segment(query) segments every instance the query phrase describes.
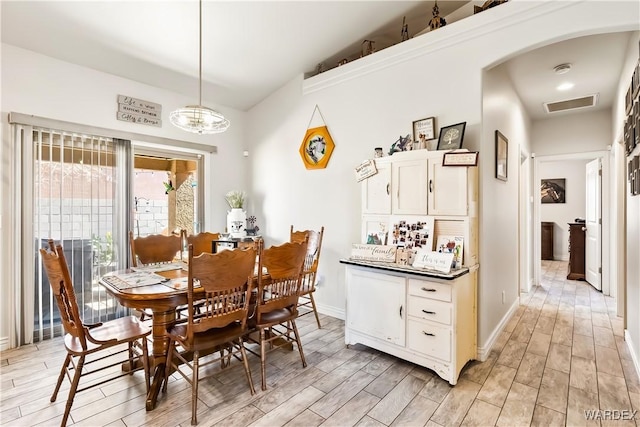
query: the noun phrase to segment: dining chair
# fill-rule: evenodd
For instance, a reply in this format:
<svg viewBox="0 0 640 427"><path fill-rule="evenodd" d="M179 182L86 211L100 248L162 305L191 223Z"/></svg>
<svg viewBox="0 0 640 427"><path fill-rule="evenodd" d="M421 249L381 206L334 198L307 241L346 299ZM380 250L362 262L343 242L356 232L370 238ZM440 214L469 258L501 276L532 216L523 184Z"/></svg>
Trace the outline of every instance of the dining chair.
<svg viewBox="0 0 640 427"><path fill-rule="evenodd" d="M308 238L307 253L305 259L300 295L298 306L306 309L298 312L300 317L307 314L314 313L318 328L322 328L314 297L314 292L316 291L317 273L323 237L324 226L318 231L313 230L295 231L293 225L291 225L290 234L290 242L301 242Z"/></svg>
<svg viewBox="0 0 640 427"><path fill-rule="evenodd" d="M189 245L189 271L188 275L187 310L188 314L186 320L178 321L166 331L169 342L166 359L167 366L163 392L167 390L168 377L173 370L181 374L192 387L192 426L197 424L198 381L207 377L199 377L199 369L221 360L223 369L227 367L232 356L242 361L251 393L255 393L242 337L248 333L247 323L256 259L256 249L238 249L220 252L215 254L205 253L194 257L194 245ZM197 285L204 290L204 298L194 298L194 289ZM176 350L177 344L186 352L186 355ZM196 304L200 305L200 312L196 312Z"/></svg>
<svg viewBox="0 0 640 427"><path fill-rule="evenodd" d="M295 320L298 315L297 308L305 256L307 251L307 241L300 242L289 242L262 250L258 257L258 271L262 273L264 268L268 274L258 274L258 288L255 312L255 330L259 331L262 390L266 390L266 365L267 343L271 350L296 343L304 368L307 365ZM260 250L262 242L258 242Z"/></svg>
<svg viewBox="0 0 640 427"><path fill-rule="evenodd" d="M213 242L220 239L220 233L202 232L200 233L186 236L186 241L187 245L193 245L194 251L194 256L197 256L204 252L208 253L212 253Z"/></svg>
<svg viewBox="0 0 640 427"><path fill-rule="evenodd" d="M71 384L61 425L65 426L76 394L140 370L144 371L144 379L147 393L150 385L150 372L147 341L147 337L152 331L133 315L95 324L86 324L82 321L66 259L61 245L54 245L53 240L48 240L48 249L41 248L40 253L58 308L65 334L64 343L67 354L64 361L50 402L55 401L65 375L70 380ZM127 372L118 371L116 375L107 376L99 373L108 369L112 372L114 367L128 362ZM87 384L79 388L80 378L93 375ZM88 357L101 352L100 356Z"/></svg>
<svg viewBox="0 0 640 427"><path fill-rule="evenodd" d="M175 234L167 235L156 234L143 237L134 238L133 231L129 231L129 236L131 255L131 266L136 267L141 265L171 262L176 258L176 254L182 253L182 232L178 235Z"/></svg>
<svg viewBox="0 0 640 427"><path fill-rule="evenodd" d="M140 237L135 238L133 231L129 231L129 237L131 256L131 267L138 267L148 264L167 263L173 261L178 253L182 253L183 232L167 235L157 234ZM140 309L140 320L146 320L152 317L150 310L144 310Z"/></svg>

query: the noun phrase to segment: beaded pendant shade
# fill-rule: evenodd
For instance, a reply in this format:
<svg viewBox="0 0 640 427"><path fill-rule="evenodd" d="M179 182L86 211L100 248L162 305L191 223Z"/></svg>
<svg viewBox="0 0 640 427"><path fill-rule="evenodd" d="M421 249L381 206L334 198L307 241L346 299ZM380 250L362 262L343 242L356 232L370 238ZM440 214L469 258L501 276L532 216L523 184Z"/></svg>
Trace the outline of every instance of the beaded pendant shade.
<svg viewBox="0 0 640 427"><path fill-rule="evenodd" d="M198 105L189 105L171 112L170 117L170 122L175 126L188 132L203 134L209 134L220 133L226 131L231 123L220 113L202 105L202 0L200 0L199 5L199 100Z"/></svg>

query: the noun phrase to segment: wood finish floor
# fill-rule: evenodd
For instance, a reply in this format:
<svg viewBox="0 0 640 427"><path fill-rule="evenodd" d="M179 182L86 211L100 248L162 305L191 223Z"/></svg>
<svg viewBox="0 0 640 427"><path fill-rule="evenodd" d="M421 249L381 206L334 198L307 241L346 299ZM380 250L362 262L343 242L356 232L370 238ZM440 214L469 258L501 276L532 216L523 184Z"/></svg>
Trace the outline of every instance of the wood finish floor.
<svg viewBox="0 0 640 427"><path fill-rule="evenodd" d="M268 390L261 392L259 358L249 355L257 394L250 396L243 370L239 364L200 382L198 419L200 426L438 426L467 425L489 426L638 425L640 416L631 421L585 420L585 410L611 410L610 417L620 417L640 408L640 383L624 341L622 319L615 316L613 300L596 291L588 283L566 280L566 262L544 261L544 284L521 298L521 304L497 341L487 361L469 363L464 369L457 385L452 387L429 370L359 345L348 348L344 345L344 321L324 316L322 329L317 329L312 315L298 320L308 367L303 369L297 352L276 351L268 356ZM67 381L55 404L49 401L64 355L61 339L1 352L0 425L59 425L66 401ZM166 396L161 393L157 408L150 412L145 411L145 397L141 377L137 375L77 394L70 416L69 426L189 426L191 393L186 382L173 374Z"/></svg>

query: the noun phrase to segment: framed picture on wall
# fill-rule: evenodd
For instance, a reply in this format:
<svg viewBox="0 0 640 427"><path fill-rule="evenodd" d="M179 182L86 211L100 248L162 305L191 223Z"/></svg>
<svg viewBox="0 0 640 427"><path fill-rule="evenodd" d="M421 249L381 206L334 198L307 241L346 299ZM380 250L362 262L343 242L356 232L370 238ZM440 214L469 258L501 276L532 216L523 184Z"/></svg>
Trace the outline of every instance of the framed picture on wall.
<svg viewBox="0 0 640 427"><path fill-rule="evenodd" d="M508 140L499 130L495 130L495 177L500 180L507 181L508 177Z"/></svg>
<svg viewBox="0 0 640 427"><path fill-rule="evenodd" d="M566 182L566 178L559 178L555 179L541 179L541 203L565 203Z"/></svg>

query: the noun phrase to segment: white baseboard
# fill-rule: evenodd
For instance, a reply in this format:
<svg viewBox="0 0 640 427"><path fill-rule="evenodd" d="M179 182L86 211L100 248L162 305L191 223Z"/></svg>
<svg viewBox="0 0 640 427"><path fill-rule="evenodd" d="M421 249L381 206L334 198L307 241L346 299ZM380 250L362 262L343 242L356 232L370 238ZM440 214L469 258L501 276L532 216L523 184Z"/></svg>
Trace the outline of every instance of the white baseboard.
<svg viewBox="0 0 640 427"><path fill-rule="evenodd" d="M631 355L638 378L640 378L640 366L639 359L640 361L639 355L635 353L634 346L629 333L625 328L624 335L625 333L625 341L628 349Z"/></svg>
<svg viewBox="0 0 640 427"><path fill-rule="evenodd" d="M507 312L493 331L486 343L482 346L479 346L477 350L478 360L482 361L482 362L486 361L495 342L499 336L502 332L504 328L513 315L517 309L519 305L519 298L516 298L512 305Z"/></svg>
<svg viewBox="0 0 640 427"><path fill-rule="evenodd" d="M346 318L344 309L339 309L335 307L326 305L318 304L316 300L316 306L319 313L326 315L343 320Z"/></svg>
<svg viewBox="0 0 640 427"><path fill-rule="evenodd" d="M9 350L9 337L0 337L0 351L4 351Z"/></svg>

